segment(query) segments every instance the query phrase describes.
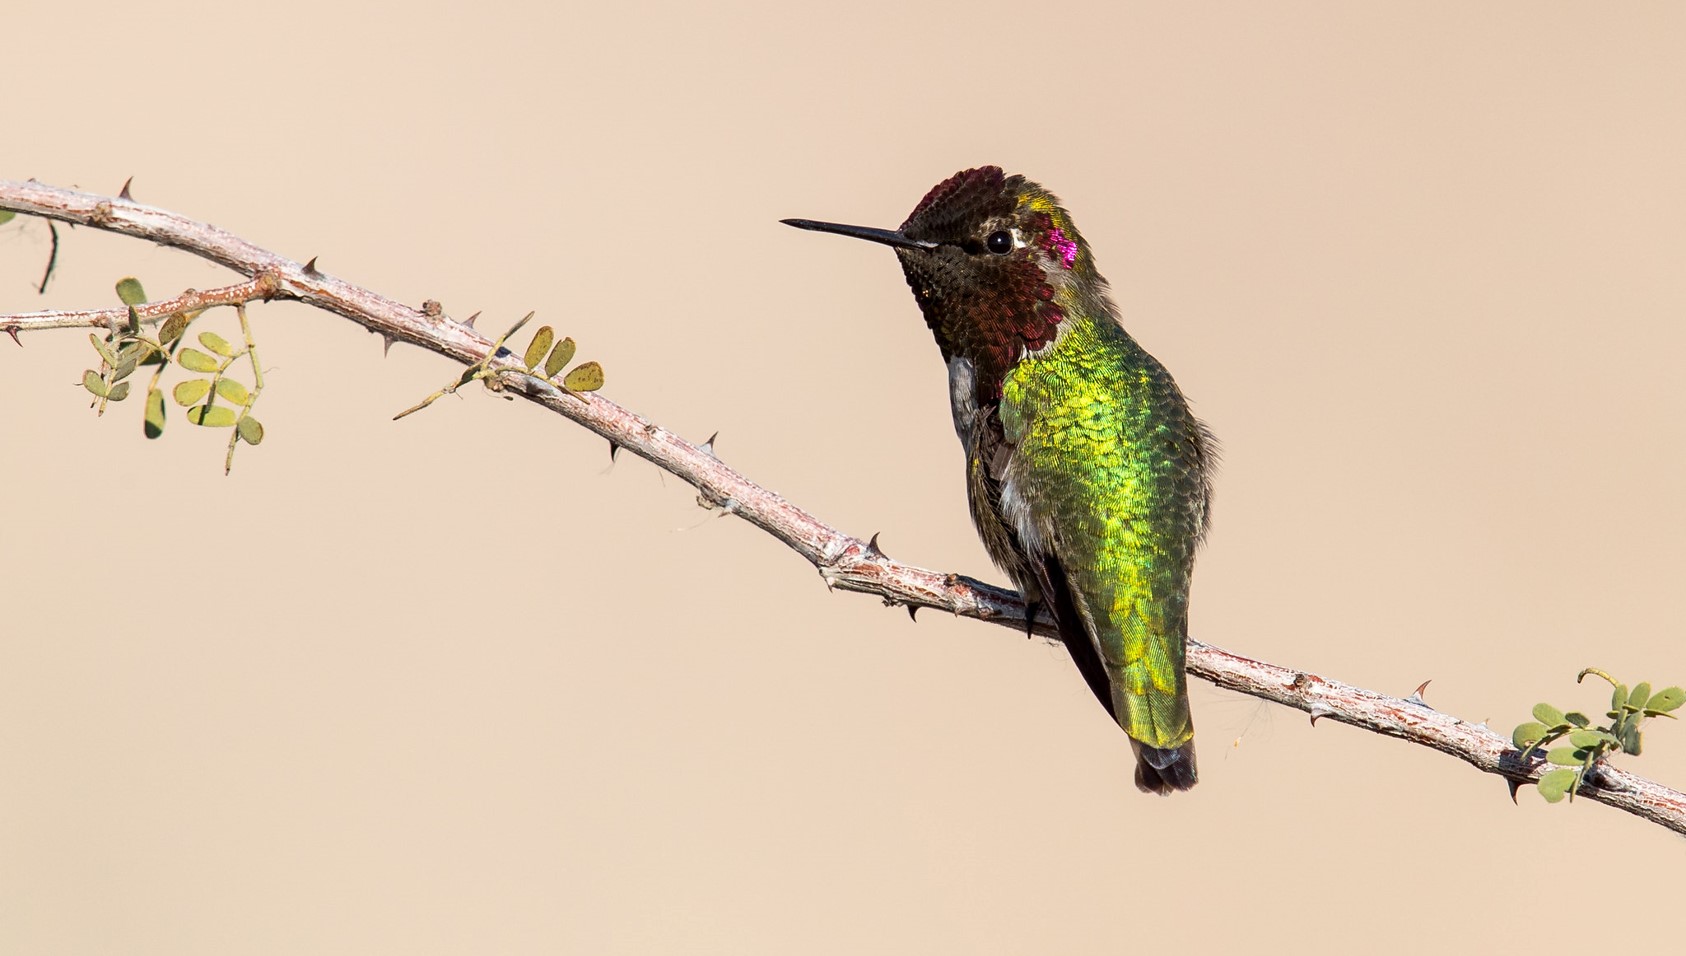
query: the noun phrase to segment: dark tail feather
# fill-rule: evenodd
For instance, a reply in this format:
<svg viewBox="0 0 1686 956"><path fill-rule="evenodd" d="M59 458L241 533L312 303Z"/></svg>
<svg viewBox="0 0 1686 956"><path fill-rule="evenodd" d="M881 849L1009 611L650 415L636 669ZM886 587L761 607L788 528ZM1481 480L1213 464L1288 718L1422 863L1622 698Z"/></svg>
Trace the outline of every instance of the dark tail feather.
<svg viewBox="0 0 1686 956"><path fill-rule="evenodd" d="M1163 795L1192 788L1197 783L1197 773L1193 741L1174 749L1162 749L1144 745L1132 739L1131 743L1137 759L1135 782L1140 790Z"/></svg>

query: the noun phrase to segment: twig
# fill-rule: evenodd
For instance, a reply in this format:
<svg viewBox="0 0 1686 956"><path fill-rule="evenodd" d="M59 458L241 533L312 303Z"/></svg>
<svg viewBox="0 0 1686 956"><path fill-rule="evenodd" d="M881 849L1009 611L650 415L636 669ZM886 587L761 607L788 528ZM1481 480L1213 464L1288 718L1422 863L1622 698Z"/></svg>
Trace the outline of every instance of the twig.
<svg viewBox="0 0 1686 956"><path fill-rule="evenodd" d="M136 314L143 324L157 324L177 312L194 312L215 306L237 305L273 297L279 288L278 278L269 273L260 273L254 278L228 286L201 292L191 289L172 299L151 302L135 307ZM62 328L113 328L128 321L128 307L120 306L115 308L82 310L48 310L0 316L0 326L20 332Z"/></svg>
<svg viewBox="0 0 1686 956"><path fill-rule="evenodd" d="M38 288L38 294L43 295L50 280L54 273L59 251L60 237L55 223L49 219L48 224L50 236L50 252Z"/></svg>
<svg viewBox="0 0 1686 956"><path fill-rule="evenodd" d="M877 595L888 604L938 609L1024 631L1026 609L1016 594L966 578L922 569L887 557L873 543L842 533L727 466L706 450L596 394L569 394L531 376L507 353L487 358L492 343L466 323L454 321L435 310L415 309L317 271L314 259L303 266L220 230L155 207L41 185L0 180L0 208L91 226L183 249L251 277L250 282L198 296L296 299L350 319L385 337L409 342L465 364L485 362L505 390L549 408L695 486L706 504L724 509L762 529L814 564L830 587ZM1299 670L1253 660L1192 640L1187 657L1190 672L1219 686L1302 710L1315 721L1326 718L1442 751L1517 785L1538 779L1544 762L1524 764L1508 739L1481 724L1471 724L1412 699L1389 696ZM1686 794L1611 766L1601 766L1578 794L1686 834ZM0 316L0 328L106 327L113 309ZM147 305L140 314L149 319L183 309L182 298ZM1034 623L1035 632L1057 640L1048 619Z"/></svg>

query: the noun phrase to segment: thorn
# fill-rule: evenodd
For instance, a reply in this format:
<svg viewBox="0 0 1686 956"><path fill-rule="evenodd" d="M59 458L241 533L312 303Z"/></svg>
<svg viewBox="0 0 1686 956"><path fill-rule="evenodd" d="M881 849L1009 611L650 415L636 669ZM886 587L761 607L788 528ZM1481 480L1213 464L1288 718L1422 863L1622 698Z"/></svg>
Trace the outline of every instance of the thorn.
<svg viewBox="0 0 1686 956"><path fill-rule="evenodd" d="M1505 781L1508 787L1510 797L1515 805L1519 805L1517 794L1522 785L1522 782L1506 777Z"/></svg>
<svg viewBox="0 0 1686 956"><path fill-rule="evenodd" d="M118 198L125 201L134 202L133 198L131 194L131 188L133 177L126 179L121 189Z"/></svg>
<svg viewBox="0 0 1686 956"><path fill-rule="evenodd" d="M717 457L713 448L714 443L720 433L717 431L698 447L702 452L711 457Z"/></svg>
<svg viewBox="0 0 1686 956"><path fill-rule="evenodd" d="M19 335L20 327L16 325L9 325L4 327L3 331L10 335L15 344L22 348L22 344Z"/></svg>
<svg viewBox="0 0 1686 956"><path fill-rule="evenodd" d="M318 257L313 256L303 267L305 274L311 276L319 276L321 274L317 267L317 261Z"/></svg>
<svg viewBox="0 0 1686 956"><path fill-rule="evenodd" d="M920 609L918 605L908 604L906 606L911 620L915 623L917 623L917 616L916 618L917 611Z"/></svg>
<svg viewBox="0 0 1686 956"><path fill-rule="evenodd" d="M459 323L460 324L467 328L473 328L477 319L482 314L478 311Z"/></svg>
<svg viewBox="0 0 1686 956"><path fill-rule="evenodd" d="M1406 698L1407 702L1414 703L1423 706L1428 706L1422 695L1427 686L1432 682L1432 679L1423 681L1410 696Z"/></svg>
<svg viewBox="0 0 1686 956"><path fill-rule="evenodd" d="M392 346L397 340L396 336L386 334L382 334L383 344L383 358L388 357Z"/></svg>
<svg viewBox="0 0 1686 956"><path fill-rule="evenodd" d="M1309 712L1311 724L1314 728L1319 718L1330 716L1334 711L1328 708L1318 704L1314 704Z"/></svg>
<svg viewBox="0 0 1686 956"><path fill-rule="evenodd" d="M612 465L615 461L617 455L621 447L619 444L611 440L609 443L609 455ZM469 321L472 322L472 317Z"/></svg>
<svg viewBox="0 0 1686 956"><path fill-rule="evenodd" d="M866 546L866 553L869 558L877 559L887 557L878 544L879 533L875 532L871 537Z"/></svg>

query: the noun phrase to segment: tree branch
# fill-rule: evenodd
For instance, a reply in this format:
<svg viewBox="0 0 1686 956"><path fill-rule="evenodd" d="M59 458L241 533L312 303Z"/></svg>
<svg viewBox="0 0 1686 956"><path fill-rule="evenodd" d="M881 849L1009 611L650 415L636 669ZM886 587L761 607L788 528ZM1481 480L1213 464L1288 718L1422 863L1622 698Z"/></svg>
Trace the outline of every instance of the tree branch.
<svg viewBox="0 0 1686 956"><path fill-rule="evenodd" d="M1017 594L956 575L946 575L899 562L884 555L875 544L838 531L716 459L708 442L697 446L599 395L567 393L530 375L514 356L502 351L488 363L503 388L562 415L696 487L704 505L723 509L762 529L815 565L829 587L877 595L890 605L934 609L1025 630L1025 609ZM483 361L492 343L466 323L455 321L435 308L416 309L318 271L313 262L300 265L207 224L121 197L109 198L28 182L0 181L0 208L129 235L188 251L247 276L249 281L136 308L143 319L154 320L174 312L256 299L294 299L343 316L390 340L403 340L467 365ZM1513 788L1537 779L1545 765L1537 759L1525 764L1509 740L1482 724L1472 724L1429 707L1419 696L1393 697L1295 669L1246 658L1192 639L1188 649L1188 671L1214 684L1306 712L1314 722L1326 718L1435 749L1507 779ZM1686 835L1686 794L1606 764L1591 772L1577 796L1610 805ZM0 331L109 326L127 316L126 309L0 314ZM1058 639L1045 616L1031 626L1037 634Z"/></svg>

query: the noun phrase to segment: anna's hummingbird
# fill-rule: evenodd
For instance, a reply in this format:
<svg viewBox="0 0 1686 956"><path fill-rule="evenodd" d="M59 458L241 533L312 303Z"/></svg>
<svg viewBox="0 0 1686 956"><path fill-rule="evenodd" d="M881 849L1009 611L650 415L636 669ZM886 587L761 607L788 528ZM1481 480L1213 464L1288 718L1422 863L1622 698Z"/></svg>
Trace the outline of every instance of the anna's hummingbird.
<svg viewBox="0 0 1686 956"><path fill-rule="evenodd" d="M1031 609L1049 609L1074 660L1093 692L1133 742L1138 788L1160 794L1189 789L1197 779L1185 669L1187 604L1194 555L1207 527L1215 445L1168 372L1123 329L1089 248L1056 198L1039 185L991 166L962 171L931 189L897 231L792 219L786 224L880 242L893 247L947 367L954 427L965 452L970 513L988 553L1018 585Z"/></svg>

